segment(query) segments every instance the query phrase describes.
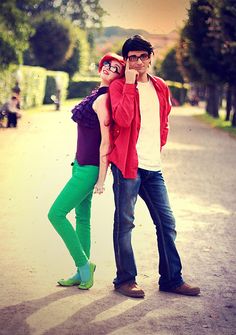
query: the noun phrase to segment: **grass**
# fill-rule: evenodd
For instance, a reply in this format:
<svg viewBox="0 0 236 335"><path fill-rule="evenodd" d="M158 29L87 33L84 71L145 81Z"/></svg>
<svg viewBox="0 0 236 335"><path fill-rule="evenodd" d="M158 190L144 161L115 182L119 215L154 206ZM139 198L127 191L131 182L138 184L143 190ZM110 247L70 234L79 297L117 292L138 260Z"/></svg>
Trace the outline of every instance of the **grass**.
<svg viewBox="0 0 236 335"><path fill-rule="evenodd" d="M208 114L207 113L194 116L198 119L210 125L211 127L219 129L229 133L231 135L236 138L236 128L231 126L231 121L225 121L225 111L223 111L221 110L219 114L220 115L218 119L214 118Z"/></svg>

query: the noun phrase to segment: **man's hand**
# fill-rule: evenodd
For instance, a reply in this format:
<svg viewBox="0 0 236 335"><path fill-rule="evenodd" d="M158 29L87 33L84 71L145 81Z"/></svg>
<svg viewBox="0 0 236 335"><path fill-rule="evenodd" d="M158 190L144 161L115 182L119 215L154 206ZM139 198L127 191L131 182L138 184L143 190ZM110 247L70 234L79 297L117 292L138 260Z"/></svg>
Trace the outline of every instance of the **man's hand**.
<svg viewBox="0 0 236 335"><path fill-rule="evenodd" d="M139 75L138 71L137 71L134 69L130 69L129 66L129 59L127 59L126 64L125 73L126 83L129 84L134 84L138 75Z"/></svg>

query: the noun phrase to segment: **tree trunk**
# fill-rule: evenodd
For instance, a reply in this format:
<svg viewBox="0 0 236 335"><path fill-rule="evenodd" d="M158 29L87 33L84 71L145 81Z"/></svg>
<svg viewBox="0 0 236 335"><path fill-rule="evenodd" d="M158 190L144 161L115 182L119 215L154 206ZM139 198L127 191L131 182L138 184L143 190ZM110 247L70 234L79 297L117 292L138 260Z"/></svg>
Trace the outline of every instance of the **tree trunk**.
<svg viewBox="0 0 236 335"><path fill-rule="evenodd" d="M219 99L219 109L223 108L222 107L223 101L223 97L224 89L222 85L219 87L219 95L218 93Z"/></svg>
<svg viewBox="0 0 236 335"><path fill-rule="evenodd" d="M230 119L230 114L232 107L232 88L230 84L229 83L227 87L226 100L226 114L225 121L229 121Z"/></svg>
<svg viewBox="0 0 236 335"><path fill-rule="evenodd" d="M207 113L214 117L214 118L218 118L219 116L219 86L215 84L209 84L211 85L207 85L207 100L206 109Z"/></svg>
<svg viewBox="0 0 236 335"><path fill-rule="evenodd" d="M180 90L180 100L179 98L180 102L179 100L181 106L182 105L185 103L185 90L183 84L182 87Z"/></svg>
<svg viewBox="0 0 236 335"><path fill-rule="evenodd" d="M236 127L236 86L235 84L232 88L232 96L233 104L232 102L233 112L232 123L232 127Z"/></svg>

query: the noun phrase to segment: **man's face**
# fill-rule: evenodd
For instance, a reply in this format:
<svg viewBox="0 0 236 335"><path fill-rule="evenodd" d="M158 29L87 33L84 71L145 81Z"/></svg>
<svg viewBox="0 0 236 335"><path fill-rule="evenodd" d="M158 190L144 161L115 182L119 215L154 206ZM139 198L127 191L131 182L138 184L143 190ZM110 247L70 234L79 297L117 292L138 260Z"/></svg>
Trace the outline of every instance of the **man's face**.
<svg viewBox="0 0 236 335"><path fill-rule="evenodd" d="M129 67L130 69L134 69L140 73L141 74L146 73L148 69L150 62L150 57L147 51L129 51L128 54L129 63Z"/></svg>

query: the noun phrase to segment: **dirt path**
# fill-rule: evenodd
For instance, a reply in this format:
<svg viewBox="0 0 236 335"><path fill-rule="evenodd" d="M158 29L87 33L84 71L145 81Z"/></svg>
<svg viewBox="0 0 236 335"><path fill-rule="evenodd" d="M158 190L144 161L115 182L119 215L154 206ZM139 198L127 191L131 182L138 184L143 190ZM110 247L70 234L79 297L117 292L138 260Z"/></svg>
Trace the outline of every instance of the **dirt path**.
<svg viewBox="0 0 236 335"><path fill-rule="evenodd" d="M135 300L115 294L111 283L115 273L112 243L113 198L111 189L112 181L111 175L108 176L105 195L94 197L92 224L92 257L97 265L94 287L88 292L81 292L76 287L65 289L56 286L56 280L73 273L74 266L61 241L47 220L47 212L53 200L70 175L70 165L74 155L76 133L67 111L32 114L24 116L17 130L11 129L0 129L0 181L1 253L0 334L9 335L43 334L52 335L98 335L102 334L117 335L181 335L185 334L204 335L236 334L235 326L236 314L236 227L236 140L224 133L210 128L190 116L198 110L178 108L173 110L171 120L171 132L168 144L162 154L163 168L169 190L170 199L177 221L177 244L182 260L184 277L186 281L200 285L202 292L200 297L184 297L166 293L159 293L157 285L157 262L154 228L142 201L138 201L136 212L136 227L133 237L134 246L139 275L138 282L145 290L147 297L143 300Z"/></svg>

